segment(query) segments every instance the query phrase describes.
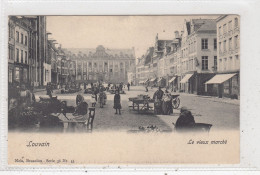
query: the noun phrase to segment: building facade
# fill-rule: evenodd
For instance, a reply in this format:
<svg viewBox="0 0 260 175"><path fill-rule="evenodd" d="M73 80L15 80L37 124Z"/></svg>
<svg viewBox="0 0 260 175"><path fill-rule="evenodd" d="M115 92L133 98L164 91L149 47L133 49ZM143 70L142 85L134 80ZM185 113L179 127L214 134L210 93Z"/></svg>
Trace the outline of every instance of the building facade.
<svg viewBox="0 0 260 175"><path fill-rule="evenodd" d="M208 90L211 95L217 95L220 97L224 96L234 98L239 98L240 94L240 19L238 15L222 15L217 20L217 35L218 49L217 56L218 54L217 65L217 75L211 81L207 82L207 86ZM216 81L217 77L220 81Z"/></svg>
<svg viewBox="0 0 260 175"><path fill-rule="evenodd" d="M126 83L128 82L128 78L127 74L131 66L135 64L135 55L134 48L130 49L114 49L104 48L101 44L95 49L66 49L66 53L70 51L74 55L72 60L76 62L76 81L81 82L95 82L100 81L110 83L118 83L122 82Z"/></svg>
<svg viewBox="0 0 260 175"><path fill-rule="evenodd" d="M216 25L216 21L211 19L192 19L192 20L184 22L184 30L182 33L181 56L181 76L182 80L180 81L180 85L181 91L190 93L194 93L199 95L207 93L206 91L204 83L214 76L216 71L217 50Z"/></svg>
<svg viewBox="0 0 260 175"><path fill-rule="evenodd" d="M9 36L8 49L9 53L8 64L8 80L9 84L15 85L36 86L40 86L45 85L47 81L51 81L49 77L45 76L50 69L50 61L47 60L47 44L46 21L46 16L9 16L8 24L9 26Z"/></svg>

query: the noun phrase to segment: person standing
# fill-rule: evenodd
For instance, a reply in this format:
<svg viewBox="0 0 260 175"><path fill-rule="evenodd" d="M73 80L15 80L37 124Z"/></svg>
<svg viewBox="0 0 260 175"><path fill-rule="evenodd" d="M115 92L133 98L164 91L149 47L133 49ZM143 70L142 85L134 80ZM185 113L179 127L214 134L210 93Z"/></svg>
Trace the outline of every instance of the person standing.
<svg viewBox="0 0 260 175"><path fill-rule="evenodd" d="M128 92L130 89L130 83L128 81L127 88L128 86Z"/></svg>
<svg viewBox="0 0 260 175"><path fill-rule="evenodd" d="M162 110L162 100L164 93L161 89L160 85L159 88L156 92L155 92L153 96L154 102L155 113L157 114L161 114Z"/></svg>
<svg viewBox="0 0 260 175"><path fill-rule="evenodd" d="M47 94L51 99L52 97L52 95L53 91L50 85L48 84L47 83L46 92L47 90Z"/></svg>
<svg viewBox="0 0 260 175"><path fill-rule="evenodd" d="M121 114L121 104L120 99L121 101L119 91L118 89L115 93L114 98L114 109L116 109L116 113L114 114L118 114L118 111L120 116Z"/></svg>

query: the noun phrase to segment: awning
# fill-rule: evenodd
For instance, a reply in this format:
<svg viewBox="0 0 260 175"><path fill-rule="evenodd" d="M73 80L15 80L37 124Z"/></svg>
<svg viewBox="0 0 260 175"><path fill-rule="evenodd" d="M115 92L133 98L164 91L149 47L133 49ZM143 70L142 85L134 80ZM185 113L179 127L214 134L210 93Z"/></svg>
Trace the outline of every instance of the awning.
<svg viewBox="0 0 260 175"><path fill-rule="evenodd" d="M149 79L148 79L143 82L145 83L149 82Z"/></svg>
<svg viewBox="0 0 260 175"><path fill-rule="evenodd" d="M184 78L180 81L180 83L184 83L188 82L188 81L191 77L193 74L186 74Z"/></svg>
<svg viewBox="0 0 260 175"><path fill-rule="evenodd" d="M175 77L171 78L168 82L170 83L173 82L176 78L177 77Z"/></svg>
<svg viewBox="0 0 260 175"><path fill-rule="evenodd" d="M162 81L164 78L163 79L162 77L158 79L158 82Z"/></svg>
<svg viewBox="0 0 260 175"><path fill-rule="evenodd" d="M226 81L236 75L237 74L219 74L217 75L216 75L211 79L204 84L220 84Z"/></svg>
<svg viewBox="0 0 260 175"><path fill-rule="evenodd" d="M150 80L150 82L154 82L157 78L154 78Z"/></svg>

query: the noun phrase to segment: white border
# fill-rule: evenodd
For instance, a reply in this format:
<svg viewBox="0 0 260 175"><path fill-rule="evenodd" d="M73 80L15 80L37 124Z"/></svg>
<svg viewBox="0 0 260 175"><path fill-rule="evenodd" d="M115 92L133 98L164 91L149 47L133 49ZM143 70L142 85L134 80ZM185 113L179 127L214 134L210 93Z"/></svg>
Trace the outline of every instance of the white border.
<svg viewBox="0 0 260 175"><path fill-rule="evenodd" d="M174 173L177 174L181 171L187 174L198 174L198 170L236 171L240 170L242 175L247 173L244 171L259 170L260 164L259 138L256 137L259 133L260 116L258 116L258 109L260 109L260 76L258 76L260 68L259 62L260 58L259 40L260 32L259 18L260 14L260 2L256 0L252 1L241 0L231 1L145 1L137 2L139 1L78 1L54 0L50 1L30 0L1 0L1 18L0 23L1 35L0 44L1 48L0 55L1 62L0 67L0 123L0 138L1 142L0 149L0 167L2 170L7 168L7 98L7 67L8 63L7 56L7 26L8 15L166 15L216 14L239 14L241 17L241 104L240 108L241 112L240 120L241 122L241 161L240 165L221 165L217 166L207 165L183 165L161 166L121 166L120 170L117 166L106 167L106 170L112 174L117 174L118 171L129 173L128 171L141 173L148 172L169 172L178 171ZM89 172L99 173L103 166L87 167ZM76 170L82 172L82 166L73 167L62 167L63 170ZM40 166L39 171L54 171L54 169ZM26 170L34 170L29 165ZM19 171L21 167L16 167ZM221 172L225 174L228 172Z"/></svg>

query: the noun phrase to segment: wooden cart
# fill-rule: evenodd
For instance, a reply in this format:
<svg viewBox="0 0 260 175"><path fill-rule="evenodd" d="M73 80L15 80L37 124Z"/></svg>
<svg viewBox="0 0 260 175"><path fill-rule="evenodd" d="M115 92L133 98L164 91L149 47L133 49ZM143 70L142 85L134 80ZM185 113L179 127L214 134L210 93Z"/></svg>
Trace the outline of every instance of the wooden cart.
<svg viewBox="0 0 260 175"><path fill-rule="evenodd" d="M153 111L153 108L151 104L150 106L151 102L153 105L154 101L154 100L149 98L145 99L146 98L135 97L133 98L129 98L129 102L130 101L132 102L132 106L130 106L133 110L138 112L139 114L142 110L144 112Z"/></svg>

